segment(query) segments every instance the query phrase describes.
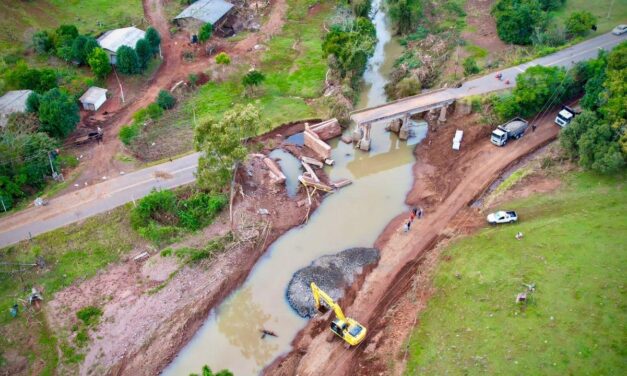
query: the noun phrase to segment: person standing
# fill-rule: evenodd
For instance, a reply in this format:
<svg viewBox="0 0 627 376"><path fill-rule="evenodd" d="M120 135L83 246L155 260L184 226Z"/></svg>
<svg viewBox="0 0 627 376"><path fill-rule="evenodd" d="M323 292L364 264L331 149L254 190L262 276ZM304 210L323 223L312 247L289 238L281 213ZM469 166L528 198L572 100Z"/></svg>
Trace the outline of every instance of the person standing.
<svg viewBox="0 0 627 376"><path fill-rule="evenodd" d="M423 215L423 210L421 206L418 210L417 215L419 219L421 219Z"/></svg>

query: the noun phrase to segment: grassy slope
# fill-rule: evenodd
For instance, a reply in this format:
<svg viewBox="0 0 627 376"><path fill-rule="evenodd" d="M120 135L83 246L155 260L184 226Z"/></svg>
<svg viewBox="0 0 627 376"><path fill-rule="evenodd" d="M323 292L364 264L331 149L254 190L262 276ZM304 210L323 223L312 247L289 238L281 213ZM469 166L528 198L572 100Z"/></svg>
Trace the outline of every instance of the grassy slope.
<svg viewBox="0 0 627 376"><path fill-rule="evenodd" d="M90 34L96 34L111 28L129 25L133 23L138 24L143 20L143 9L141 0L112 1L108 0L46 0L31 1L15 0L5 0L0 3L0 26L3 31L0 35L0 48L8 48L12 46L19 46L28 40L29 31L33 29L47 29L54 28L63 23L70 23L76 25L81 33Z"/></svg>
<svg viewBox="0 0 627 376"><path fill-rule="evenodd" d="M133 249L135 245L145 243L130 229L128 210L126 205L109 213L93 217L80 224L68 226L36 237L32 243L22 242L16 245L0 249L0 262L14 262L33 263L37 256L42 256L46 263L45 269L27 268L20 274L0 274L0 342L0 370L2 370L3 356L11 348L29 360L30 370L39 369L41 374L54 374L59 358L57 352L57 339L47 326L43 315L36 314L34 324L32 312L24 312L20 303L21 314L15 320L8 315L9 308L20 299L26 299L32 286L36 286L43 291L44 299L50 300L54 293L70 285L77 280L91 277L108 264L116 261ZM2 271L14 270L15 267L3 266ZM33 336L38 336L37 340L33 342Z"/></svg>
<svg viewBox="0 0 627 376"><path fill-rule="evenodd" d="M572 12L585 10L588 11L597 17L598 21L597 25L598 29L596 33L590 33L596 35L607 32L619 24L627 22L627 1L621 0L567 0L565 6L554 14L559 19L565 21Z"/></svg>
<svg viewBox="0 0 627 376"><path fill-rule="evenodd" d="M437 291L423 313L410 343L408 374L542 374L556 375L577 374L620 374L625 365L625 325L627 318L625 306L624 267L627 263L627 196L624 178L602 178L588 174L576 174L568 177L568 186L556 194L536 196L509 205L520 212L522 222L516 225L483 230L479 234L459 241L442 254L452 259L441 264L435 278ZM537 289L524 313L514 303L516 294L523 291L522 283L537 283ZM524 239L518 242L513 237L518 230L524 233Z"/></svg>
<svg viewBox="0 0 627 376"><path fill-rule="evenodd" d="M306 99L314 99L322 94L326 69L326 61L322 56L321 48L322 38L322 25L330 7L329 1L323 1L323 9L313 16L308 16L308 7L312 1L308 0L290 1L285 25L282 31L268 42L267 49L263 54L261 66L257 68L267 76L260 93L256 98L244 98L244 88L241 82L241 74L235 74L229 81L222 83L209 83L200 89L195 99L188 103L188 107L195 106L198 122L217 116L230 108L233 103L246 103L258 101L262 109L263 116L269 120L272 126L299 119L315 117L319 115L317 110L306 103Z"/></svg>

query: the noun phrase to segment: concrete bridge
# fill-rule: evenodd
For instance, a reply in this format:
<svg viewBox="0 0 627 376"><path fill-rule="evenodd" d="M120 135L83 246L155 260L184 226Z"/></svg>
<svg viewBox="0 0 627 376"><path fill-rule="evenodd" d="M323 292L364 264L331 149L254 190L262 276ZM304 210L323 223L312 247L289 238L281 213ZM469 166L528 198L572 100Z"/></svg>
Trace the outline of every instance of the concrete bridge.
<svg viewBox="0 0 627 376"><path fill-rule="evenodd" d="M410 116L436 109L447 107L457 99L473 95L478 95L503 90L515 86L517 76L525 71L530 67L538 65L547 66L560 66L568 69L578 62L594 58L598 55L599 50L610 50L623 41L627 39L627 33L620 36L607 33L570 47L551 55L536 59L532 61L499 71L504 75L502 81L497 80L493 73L465 82L460 88L445 88L432 91L394 101L374 107L358 110L351 113L351 119L361 128L366 127L375 122L391 121L397 119L403 119L404 125ZM509 85L505 84L506 79L511 83Z"/></svg>

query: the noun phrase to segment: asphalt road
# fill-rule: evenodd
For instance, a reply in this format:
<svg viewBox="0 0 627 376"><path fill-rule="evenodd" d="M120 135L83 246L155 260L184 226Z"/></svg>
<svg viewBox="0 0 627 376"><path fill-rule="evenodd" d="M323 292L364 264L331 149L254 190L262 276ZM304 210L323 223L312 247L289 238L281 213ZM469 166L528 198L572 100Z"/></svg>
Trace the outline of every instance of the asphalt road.
<svg viewBox="0 0 627 376"><path fill-rule="evenodd" d="M627 39L627 34L618 36L608 33L583 42L558 52L520 65L499 71L503 74L502 82L496 79L495 74L491 74L467 81L460 88L450 88L405 98L372 108L354 111L351 117L356 123L366 123L386 119L391 119L401 117L406 113L421 107L425 107L431 104L472 95L477 95L506 89L515 85L516 77L530 67L538 65L549 66L558 66L568 68L572 67L577 62L597 57L599 49L610 50L621 42ZM509 85L505 84L506 79L510 81Z"/></svg>
<svg viewBox="0 0 627 376"><path fill-rule="evenodd" d="M67 225L110 210L144 196L154 188L168 189L191 183L195 180L194 174L198 162L199 152L172 161L106 180L101 183L78 190L50 200L46 207L31 207L15 214L0 219L0 248ZM374 118L404 113L422 105L449 98L453 99L471 95L488 93L506 88L503 82L497 80L491 74L486 76L468 81L459 88L451 88L419 96L410 97L381 106L358 112L353 115L354 120L361 122ZM537 65L570 67L576 62L596 57L599 49L609 50L627 38L627 34L618 37L608 33L581 43L551 55L517 66L503 70L503 80L509 80L514 86L516 76L532 66Z"/></svg>

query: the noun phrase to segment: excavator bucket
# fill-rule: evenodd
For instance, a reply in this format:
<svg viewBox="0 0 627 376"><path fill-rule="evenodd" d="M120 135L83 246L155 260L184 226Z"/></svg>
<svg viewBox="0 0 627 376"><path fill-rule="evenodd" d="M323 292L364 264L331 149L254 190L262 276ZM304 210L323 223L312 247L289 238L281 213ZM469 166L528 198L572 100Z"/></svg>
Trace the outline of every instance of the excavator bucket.
<svg viewBox="0 0 627 376"><path fill-rule="evenodd" d="M318 307L318 311L323 314L324 314L330 310L325 304L320 304Z"/></svg>

